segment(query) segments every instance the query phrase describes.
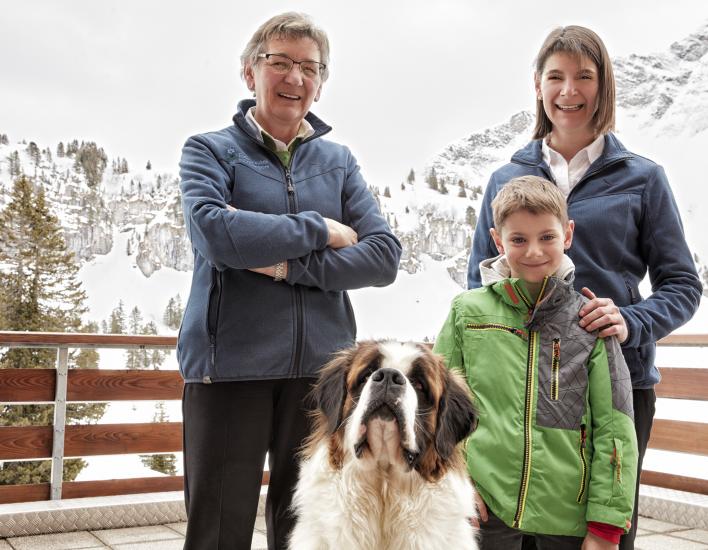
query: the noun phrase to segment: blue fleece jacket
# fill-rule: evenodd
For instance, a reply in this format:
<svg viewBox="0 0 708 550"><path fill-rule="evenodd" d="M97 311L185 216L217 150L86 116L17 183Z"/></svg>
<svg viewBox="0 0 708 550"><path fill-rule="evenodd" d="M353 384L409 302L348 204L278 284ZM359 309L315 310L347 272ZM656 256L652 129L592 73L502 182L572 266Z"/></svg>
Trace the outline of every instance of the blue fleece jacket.
<svg viewBox="0 0 708 550"><path fill-rule="evenodd" d="M591 166L568 196L569 217L575 221L575 235L569 254L576 267L575 288L589 287L598 297L609 297L618 305L629 329L628 339L621 345L630 372L634 388L650 388L661 379L655 364L655 343L689 320L698 308L702 289L689 248L686 243L679 212L663 169L652 161L629 152L612 133L606 135L603 153ZM510 179L524 175L536 175L553 181L550 169L543 160L540 140L535 140L513 155L511 162L494 172L486 189L475 232L468 268L468 288L481 287L479 261L498 255L488 229L493 226L491 202L499 191ZM648 271L653 293L645 299L640 295L638 287Z"/></svg>
<svg viewBox="0 0 708 550"><path fill-rule="evenodd" d="M313 376L334 352L354 342L356 335L355 319L346 290L368 286L384 286L395 280L402 247L388 226L366 184L349 149L320 137L332 129L311 113L305 117L316 131L294 151L289 168L284 168L277 156L264 146L244 117L254 100L241 101L232 125L222 130L192 137L184 145L180 167L183 211L194 254L194 269L191 290L178 340L178 362L186 383L285 378ZM324 216L352 227L358 236L358 244L337 250L327 247L329 235ZM271 266L286 259L288 263L287 280L279 282L247 269Z"/></svg>

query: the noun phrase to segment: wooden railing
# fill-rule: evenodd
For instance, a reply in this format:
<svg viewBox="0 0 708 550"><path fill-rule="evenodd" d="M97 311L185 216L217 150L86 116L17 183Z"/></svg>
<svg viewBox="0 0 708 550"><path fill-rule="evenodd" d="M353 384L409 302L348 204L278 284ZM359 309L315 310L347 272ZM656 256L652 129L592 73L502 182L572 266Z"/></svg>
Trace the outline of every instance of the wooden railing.
<svg viewBox="0 0 708 550"><path fill-rule="evenodd" d="M57 364L55 369L0 369L0 403L20 404L31 403L45 403L54 405L54 424L50 426L0 426L0 461L52 459L51 482L25 485L0 485L0 503L25 502L54 499L182 490L183 476L172 476L73 482L63 482L62 477L63 458L118 454L161 453L181 452L182 448L182 426L180 422L124 424L66 425L66 402L91 402L153 400L181 400L183 383L178 371L155 371L80 369L68 369L68 349L74 348L174 349L175 337L79 334L0 332L0 347L57 348ZM651 448L708 456L708 424L693 422L655 419L650 442ZM662 381L657 387L657 396L675 399L708 400L708 369L663 368ZM708 480L649 471L643 471L642 483L708 495ZM673 335L661 341L660 345L701 347L708 346L708 335ZM268 483L268 473L264 471L263 483Z"/></svg>

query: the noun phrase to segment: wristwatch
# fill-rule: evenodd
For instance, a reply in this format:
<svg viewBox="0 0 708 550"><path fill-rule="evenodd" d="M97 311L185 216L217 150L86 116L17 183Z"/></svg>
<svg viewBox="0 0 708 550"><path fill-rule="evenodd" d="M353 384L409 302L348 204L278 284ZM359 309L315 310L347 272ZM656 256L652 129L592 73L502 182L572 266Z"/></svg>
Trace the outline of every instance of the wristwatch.
<svg viewBox="0 0 708 550"><path fill-rule="evenodd" d="M276 264L274 271L274 278L273 276L275 282L281 281L285 279L285 270L287 265L285 261Z"/></svg>

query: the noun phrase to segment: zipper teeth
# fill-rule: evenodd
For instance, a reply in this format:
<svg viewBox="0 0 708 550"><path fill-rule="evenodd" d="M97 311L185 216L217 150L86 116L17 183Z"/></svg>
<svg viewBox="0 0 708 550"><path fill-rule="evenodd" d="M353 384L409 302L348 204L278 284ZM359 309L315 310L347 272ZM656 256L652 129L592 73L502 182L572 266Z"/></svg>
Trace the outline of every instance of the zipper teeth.
<svg viewBox="0 0 708 550"><path fill-rule="evenodd" d="M544 294L549 280L549 276L545 276L543 280L542 286L540 290L534 305L534 308L536 308Z"/></svg>
<svg viewBox="0 0 708 550"><path fill-rule="evenodd" d="M560 357L560 339L556 337L553 341L552 368L551 391L551 399L557 401L559 398L559 379Z"/></svg>
<svg viewBox="0 0 708 550"><path fill-rule="evenodd" d="M580 488L579 493L576 500L579 503L581 503L585 493L585 488L587 477L587 463L585 455L585 443L586 437L585 426L581 424L581 438L579 447L579 451L582 467L582 471Z"/></svg>
<svg viewBox="0 0 708 550"><path fill-rule="evenodd" d="M303 344L303 292L301 288L292 288L296 295L296 341L294 357L294 364L296 376L299 377L301 368L301 359ZM293 213L297 213L297 209L294 186L293 187L290 166L284 168L288 198L289 210ZM291 166L298 148L297 147L290 159Z"/></svg>
<svg viewBox="0 0 708 550"><path fill-rule="evenodd" d="M519 329L509 326L500 324L492 323L477 324L471 323L466 323L466 329L473 330L498 330L510 333L520 337L523 339L527 339L523 331Z"/></svg>
<svg viewBox="0 0 708 550"><path fill-rule="evenodd" d="M524 417L524 456L521 481L517 506L517 510L514 518L513 527L519 529L523 515L528 488L528 480L530 475L531 463L531 445L532 441L531 424L534 367L535 355L535 348L537 337L537 332L533 331L530 334L528 350L526 389Z"/></svg>
<svg viewBox="0 0 708 550"><path fill-rule="evenodd" d="M522 300L529 309L533 308L532 307L532 305L526 297L523 292L520 291L517 286L516 291L516 293L520 296Z"/></svg>

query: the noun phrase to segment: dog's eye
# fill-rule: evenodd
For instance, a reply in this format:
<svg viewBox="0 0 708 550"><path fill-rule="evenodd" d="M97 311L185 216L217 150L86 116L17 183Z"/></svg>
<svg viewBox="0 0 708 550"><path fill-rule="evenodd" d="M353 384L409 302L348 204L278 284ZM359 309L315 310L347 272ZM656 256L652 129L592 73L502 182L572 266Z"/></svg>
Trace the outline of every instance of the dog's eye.
<svg viewBox="0 0 708 550"><path fill-rule="evenodd" d="M420 379L415 378L411 380L411 384L416 391L424 392L426 391L426 387Z"/></svg>
<svg viewBox="0 0 708 550"><path fill-rule="evenodd" d="M376 369L377 368L371 367L370 367L361 373L357 379L357 386L360 386L366 383L366 382L371 375Z"/></svg>

